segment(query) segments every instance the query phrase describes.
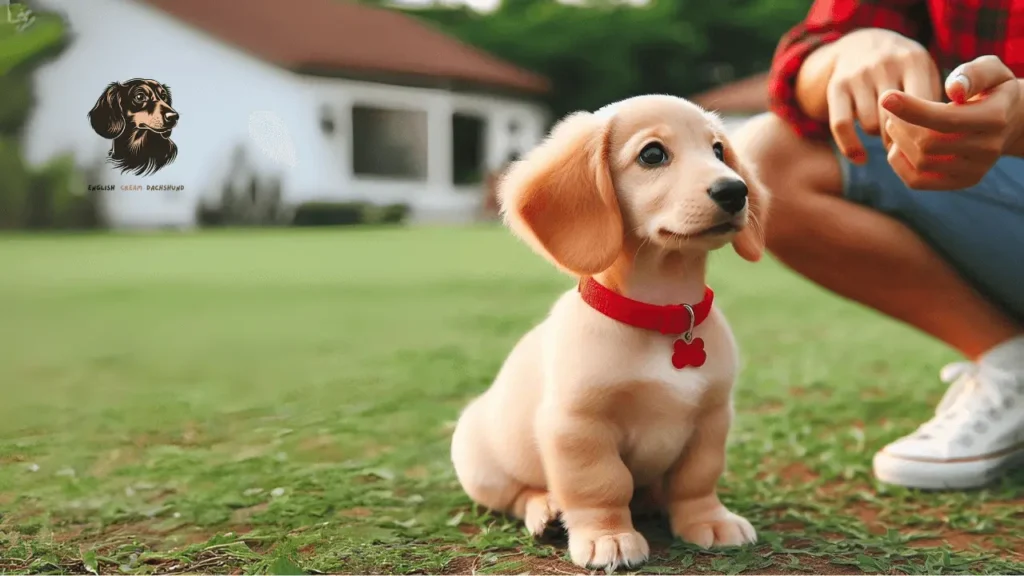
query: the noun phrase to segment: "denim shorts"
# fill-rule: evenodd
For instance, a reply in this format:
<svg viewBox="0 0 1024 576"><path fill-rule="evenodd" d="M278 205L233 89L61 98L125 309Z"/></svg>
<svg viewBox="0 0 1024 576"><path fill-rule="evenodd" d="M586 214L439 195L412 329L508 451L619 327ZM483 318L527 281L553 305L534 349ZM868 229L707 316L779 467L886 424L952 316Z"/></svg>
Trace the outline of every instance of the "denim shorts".
<svg viewBox="0 0 1024 576"><path fill-rule="evenodd" d="M1003 156L977 186L957 191L921 191L909 189L899 178L887 161L887 154L880 138L869 136L858 127L858 135L866 148L867 162L863 165L854 165L837 152L843 175L843 190L847 199L879 211L903 222L920 236L942 256L980 293L1017 320L1024 322L1024 159Z"/></svg>

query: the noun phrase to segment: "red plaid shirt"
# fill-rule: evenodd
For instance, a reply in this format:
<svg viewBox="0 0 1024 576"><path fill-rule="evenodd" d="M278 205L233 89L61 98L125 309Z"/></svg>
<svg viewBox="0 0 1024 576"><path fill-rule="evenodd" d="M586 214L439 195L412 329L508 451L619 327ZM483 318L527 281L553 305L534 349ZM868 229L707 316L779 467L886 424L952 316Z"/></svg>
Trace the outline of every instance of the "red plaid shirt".
<svg viewBox="0 0 1024 576"><path fill-rule="evenodd" d="M805 20L789 31L781 40L775 53L769 80L770 108L803 136L811 138L829 138L828 125L809 118L798 106L795 95L796 78L803 62L814 49L831 42L856 29L873 27L892 30L915 40L928 48L943 77L960 64L988 54L996 55L1019 77L1024 77L1024 0L815 0Z"/></svg>

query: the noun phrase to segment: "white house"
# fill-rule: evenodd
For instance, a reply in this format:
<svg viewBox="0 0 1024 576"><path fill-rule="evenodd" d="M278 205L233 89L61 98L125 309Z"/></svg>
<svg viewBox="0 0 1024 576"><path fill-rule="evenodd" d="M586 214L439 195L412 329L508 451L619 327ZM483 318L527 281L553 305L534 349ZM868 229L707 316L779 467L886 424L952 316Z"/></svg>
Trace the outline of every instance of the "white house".
<svg viewBox="0 0 1024 576"><path fill-rule="evenodd" d="M400 12L336 0L38 0L39 7L66 15L74 40L59 58L40 69L35 80L38 102L25 132L27 161L37 165L63 152L74 152L78 164L86 168L104 162L112 143L94 133L87 115L109 83L136 78L154 79L168 86L179 121L171 136L178 149L176 160L152 175L135 177L104 163L97 185L114 185L104 196L104 207L114 227L193 227L199 203L216 203L231 174L232 161L243 151L243 177L278 177L285 202L292 205L308 201L367 201L379 204L408 203L416 220L465 220L473 217L482 201L483 174L500 168L510 156L524 152L542 139L548 118L536 99L548 89L547 80L461 43ZM167 185L167 190L145 190L146 185Z"/></svg>
<svg viewBox="0 0 1024 576"><path fill-rule="evenodd" d="M704 92L689 96L691 100L707 109L718 112L721 116L727 130L731 132L735 131L753 116L767 111L769 107L768 78L768 72L763 72L717 86Z"/></svg>

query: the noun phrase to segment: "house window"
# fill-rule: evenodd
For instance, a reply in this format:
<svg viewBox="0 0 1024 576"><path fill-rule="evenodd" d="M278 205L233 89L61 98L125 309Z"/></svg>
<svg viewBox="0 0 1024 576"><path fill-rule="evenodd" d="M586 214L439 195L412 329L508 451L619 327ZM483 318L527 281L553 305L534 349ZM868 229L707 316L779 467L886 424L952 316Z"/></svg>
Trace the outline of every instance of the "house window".
<svg viewBox="0 0 1024 576"><path fill-rule="evenodd" d="M478 184L483 181L485 168L484 164L485 148L486 121L482 117L455 112L452 116L452 176L454 186Z"/></svg>
<svg viewBox="0 0 1024 576"><path fill-rule="evenodd" d="M420 110L389 109L358 105L352 107L352 159L353 173L358 176L370 176L419 181L425 180L427 176L427 154L428 150L427 129L427 112Z"/></svg>

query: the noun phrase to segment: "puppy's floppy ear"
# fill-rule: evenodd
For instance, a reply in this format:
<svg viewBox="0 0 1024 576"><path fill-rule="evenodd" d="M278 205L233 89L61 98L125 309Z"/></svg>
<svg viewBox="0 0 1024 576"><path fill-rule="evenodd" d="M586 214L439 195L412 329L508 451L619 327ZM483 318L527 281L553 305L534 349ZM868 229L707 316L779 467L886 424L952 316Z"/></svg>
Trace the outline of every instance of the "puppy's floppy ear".
<svg viewBox="0 0 1024 576"><path fill-rule="evenodd" d="M566 117L555 126L546 140L508 170L499 186L498 194L504 220L514 232L559 266L577 275L592 275L607 269L618 257L623 245L623 224L610 170L608 157L609 119L586 112L577 112Z"/></svg>
<svg viewBox="0 0 1024 576"><path fill-rule="evenodd" d="M95 132L104 138L113 139L119 136L125 128L126 124L120 93L123 87L119 82L110 83L89 113L90 121Z"/></svg>
<svg viewBox="0 0 1024 576"><path fill-rule="evenodd" d="M747 224L736 236L733 241L734 250L743 258L751 262L758 262L763 255L765 247L765 232L764 227L770 202L770 194L758 177L756 171L741 160L734 149L724 138L724 162L745 181L748 191L748 209Z"/></svg>

